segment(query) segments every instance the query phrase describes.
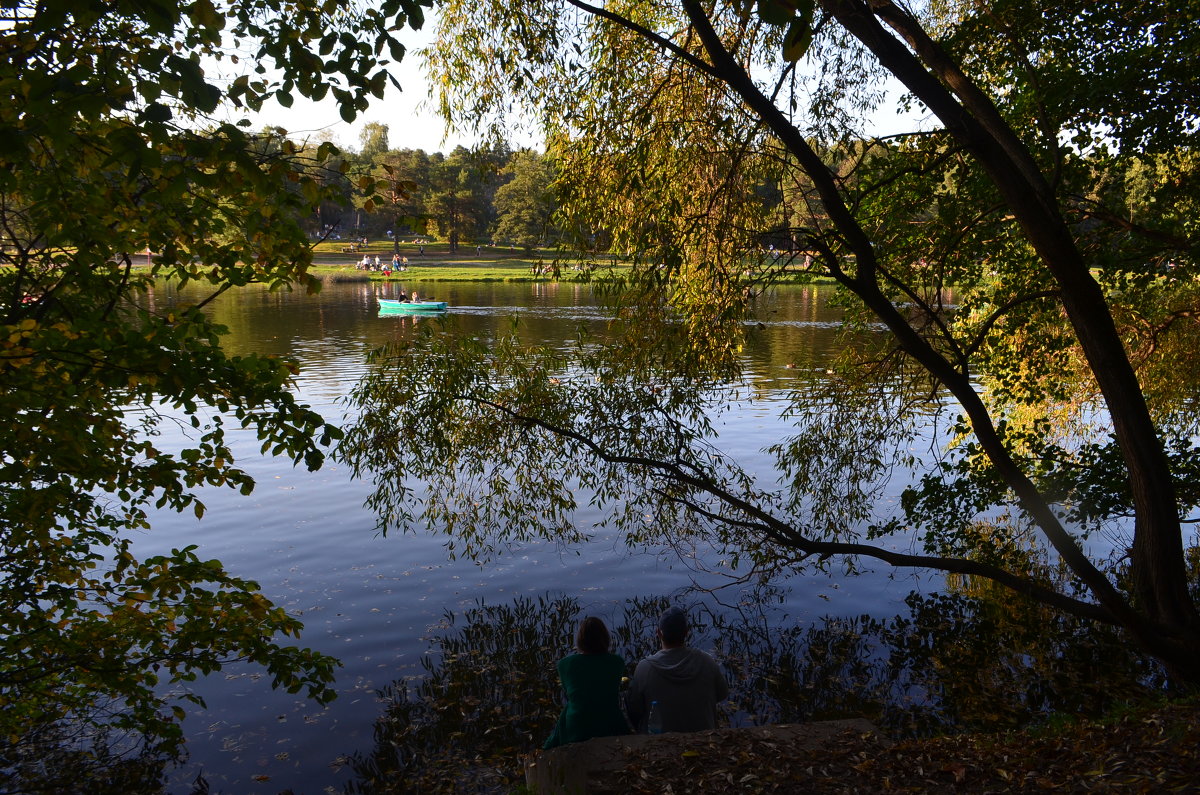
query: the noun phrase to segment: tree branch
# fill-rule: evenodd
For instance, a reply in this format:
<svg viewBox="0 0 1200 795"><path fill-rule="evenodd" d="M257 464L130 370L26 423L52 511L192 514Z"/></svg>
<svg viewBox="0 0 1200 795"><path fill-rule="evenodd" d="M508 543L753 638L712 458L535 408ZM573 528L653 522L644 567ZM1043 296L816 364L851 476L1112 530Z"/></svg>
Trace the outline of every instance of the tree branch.
<svg viewBox="0 0 1200 795"><path fill-rule="evenodd" d="M568 3L594 16L600 17L628 30L670 52L693 67L710 76L719 79L718 75L712 66L677 45L673 42L657 33L623 16L610 11L602 7L593 5L582 0L567 0Z"/></svg>
<svg viewBox="0 0 1200 795"><path fill-rule="evenodd" d="M983 343L987 334L1004 315L1012 309L1022 304L1045 298L1057 298L1060 293L1056 290L1045 290L1031 293L1015 297L994 310L982 323L974 341L965 349L964 353L967 357L976 352Z"/></svg>
<svg viewBox="0 0 1200 795"><path fill-rule="evenodd" d="M1081 617L1111 624L1119 623L1116 617L1103 606L1076 600L1038 583L991 565L966 559L917 555L894 552L869 544L819 540L809 537L801 530L767 512L754 503L727 490L708 478L696 473L694 468L645 456L613 453L584 434L482 398L459 394L453 398L489 407L521 425L538 428L556 436L574 441L604 463L623 465L656 472L672 481L710 495L729 507L757 521L737 520L711 511L694 502L673 494L667 497L709 518L727 525L756 530L781 545L798 550L807 555L861 556L877 559L897 567L925 568L987 578L1048 605ZM658 489L660 494L667 494L670 490Z"/></svg>

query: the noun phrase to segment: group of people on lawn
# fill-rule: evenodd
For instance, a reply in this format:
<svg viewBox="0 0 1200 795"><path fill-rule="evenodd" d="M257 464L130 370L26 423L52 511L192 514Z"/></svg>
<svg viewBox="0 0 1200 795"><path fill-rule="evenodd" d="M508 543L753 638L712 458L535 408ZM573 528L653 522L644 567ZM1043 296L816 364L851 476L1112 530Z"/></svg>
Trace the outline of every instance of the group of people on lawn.
<svg viewBox="0 0 1200 795"><path fill-rule="evenodd" d="M402 257L398 254L393 254L390 268L381 265L380 257L376 254L373 258L369 255L364 254L362 260L356 264L356 268L360 270L378 271L381 270L390 275L390 271L407 271L408 261L407 256Z"/></svg>
<svg viewBox="0 0 1200 795"><path fill-rule="evenodd" d="M690 630L686 612L678 607L670 607L661 616L655 633L661 649L638 663L622 703L620 691L625 665L621 657L610 652L611 638L603 620L589 616L580 623L575 640L576 652L560 660L557 669L566 697L566 703L550 736L542 747L547 749L596 737L652 732L690 732L716 728L717 714L716 704L728 696L728 684L719 666L709 654L686 645ZM648 725L653 705L657 714L652 726Z"/></svg>

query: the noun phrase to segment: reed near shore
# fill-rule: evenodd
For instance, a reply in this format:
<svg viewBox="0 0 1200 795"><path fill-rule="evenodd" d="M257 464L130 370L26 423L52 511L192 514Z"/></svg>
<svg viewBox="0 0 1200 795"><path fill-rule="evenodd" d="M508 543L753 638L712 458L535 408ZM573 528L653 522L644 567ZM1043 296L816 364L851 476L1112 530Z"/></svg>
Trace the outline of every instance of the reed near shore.
<svg viewBox="0 0 1200 795"><path fill-rule="evenodd" d="M322 269L318 269L313 271L312 275L324 283L365 283L371 281L371 276L369 272L355 272L329 271Z"/></svg>

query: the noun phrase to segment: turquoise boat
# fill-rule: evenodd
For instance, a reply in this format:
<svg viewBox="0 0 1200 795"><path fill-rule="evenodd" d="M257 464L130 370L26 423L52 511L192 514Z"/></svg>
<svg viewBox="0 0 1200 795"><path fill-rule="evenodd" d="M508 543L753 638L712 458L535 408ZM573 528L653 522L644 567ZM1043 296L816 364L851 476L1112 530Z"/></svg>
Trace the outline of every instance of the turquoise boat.
<svg viewBox="0 0 1200 795"><path fill-rule="evenodd" d="M444 301L419 301L415 302L386 299L378 299L381 311L418 312L438 312L447 310L448 303Z"/></svg>

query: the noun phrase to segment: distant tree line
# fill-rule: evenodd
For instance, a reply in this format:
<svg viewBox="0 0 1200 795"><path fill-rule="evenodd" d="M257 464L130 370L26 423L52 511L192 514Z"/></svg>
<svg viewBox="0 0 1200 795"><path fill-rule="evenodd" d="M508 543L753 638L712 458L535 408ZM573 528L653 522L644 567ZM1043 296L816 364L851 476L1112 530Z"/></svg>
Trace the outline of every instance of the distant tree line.
<svg viewBox="0 0 1200 795"><path fill-rule="evenodd" d="M529 149L513 149L505 144L485 146L473 151L459 145L448 154L417 149L394 149L389 146L389 126L370 122L361 131L359 150L317 156L319 141L300 145L308 156L313 177L321 184L335 188L333 199L324 201L304 225L314 237L422 237L448 242L453 251L461 244L495 243L527 249L556 244L563 237L552 221L556 208L554 157ZM286 136L283 130L268 130L268 135Z"/></svg>

